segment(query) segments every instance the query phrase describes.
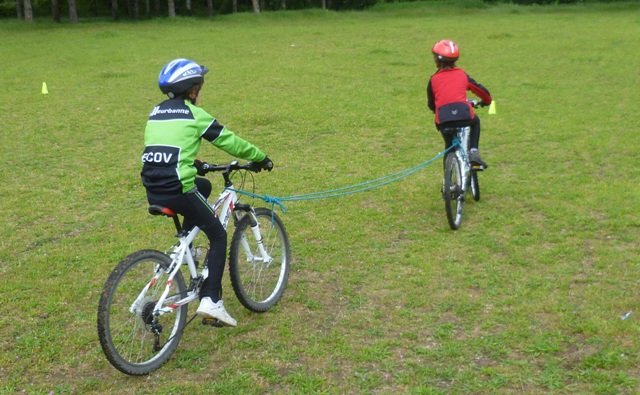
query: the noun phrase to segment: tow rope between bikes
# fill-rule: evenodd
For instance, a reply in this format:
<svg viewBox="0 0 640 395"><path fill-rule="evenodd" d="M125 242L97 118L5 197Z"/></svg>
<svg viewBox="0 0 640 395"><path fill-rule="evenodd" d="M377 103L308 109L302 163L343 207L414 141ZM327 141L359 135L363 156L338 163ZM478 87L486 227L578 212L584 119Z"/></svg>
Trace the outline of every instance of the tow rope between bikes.
<svg viewBox="0 0 640 395"><path fill-rule="evenodd" d="M325 199L335 197L339 197L367 191L379 188L404 179L429 165L433 162L442 157L448 152L460 144L459 140L454 139L452 145L440 152L432 158L417 165L398 172L371 180L343 187L316 192L281 197L277 197L265 194L263 195L233 188L229 189L239 194L245 195L254 198L258 198L272 205L272 207L277 205L284 212L286 212L286 208L283 203L284 202Z"/></svg>

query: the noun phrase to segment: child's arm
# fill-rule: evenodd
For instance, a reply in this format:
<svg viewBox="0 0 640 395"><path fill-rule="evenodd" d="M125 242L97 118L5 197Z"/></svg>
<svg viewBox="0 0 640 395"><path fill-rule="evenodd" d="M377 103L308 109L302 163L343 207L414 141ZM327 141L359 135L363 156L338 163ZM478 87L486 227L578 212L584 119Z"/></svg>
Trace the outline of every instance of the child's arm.
<svg viewBox="0 0 640 395"><path fill-rule="evenodd" d="M265 159L266 154L253 144L243 139L236 135L228 129L224 127L218 137L212 141L213 145L234 156L243 159L256 162L259 162Z"/></svg>
<svg viewBox="0 0 640 395"><path fill-rule="evenodd" d="M484 86L477 82L475 80L468 76L468 89L472 92L482 100L483 104L488 105L492 103L492 98L490 92Z"/></svg>

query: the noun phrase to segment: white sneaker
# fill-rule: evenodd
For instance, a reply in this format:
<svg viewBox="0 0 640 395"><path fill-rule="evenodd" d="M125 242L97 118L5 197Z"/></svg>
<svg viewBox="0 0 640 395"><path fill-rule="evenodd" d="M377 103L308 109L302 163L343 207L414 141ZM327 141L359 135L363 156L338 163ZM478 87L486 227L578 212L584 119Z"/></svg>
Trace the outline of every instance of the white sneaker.
<svg viewBox="0 0 640 395"><path fill-rule="evenodd" d="M216 303L213 302L210 297L202 297L199 307L195 313L204 317L214 318L218 320L226 325L234 327L237 326L237 321L228 314L224 307L222 299Z"/></svg>

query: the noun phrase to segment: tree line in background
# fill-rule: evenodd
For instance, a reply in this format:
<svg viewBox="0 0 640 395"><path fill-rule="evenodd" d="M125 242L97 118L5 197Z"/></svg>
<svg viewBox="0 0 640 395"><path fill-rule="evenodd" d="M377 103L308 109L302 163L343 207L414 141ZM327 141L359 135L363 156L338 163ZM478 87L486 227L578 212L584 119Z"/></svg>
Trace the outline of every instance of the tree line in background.
<svg viewBox="0 0 640 395"><path fill-rule="evenodd" d="M0 0L0 18L7 18L16 17L21 20L32 21L36 18L50 18L57 23L61 22L63 13L68 15L68 21L72 23L78 23L79 13L85 18L109 17L114 20L125 19L137 20L158 17L195 16L203 16L212 17L216 14L223 14L241 12L251 12L258 13L262 11L294 9L317 8L337 10L364 9L380 1L390 2L387 0L61 0ZM509 3L526 5L539 4L571 4L589 2L598 2L593 0L465 0L471 3ZM625 1L627 0L604 0L606 2ZM447 0L429 0L433 2Z"/></svg>
<svg viewBox="0 0 640 395"><path fill-rule="evenodd" d="M0 1L0 17L4 18L15 17L27 21L33 21L36 17L43 18L50 18L56 22L61 22L63 14L68 14L68 20L72 23L78 22L79 11L83 17L91 18L100 17L109 17L114 20L125 19L137 20L158 17L195 16L206 16L211 17L217 14L223 14L248 11L256 13L268 10L278 10L312 8L332 9L336 10L345 9L363 9L375 3L375 0L61 0L13 0L4 2Z"/></svg>

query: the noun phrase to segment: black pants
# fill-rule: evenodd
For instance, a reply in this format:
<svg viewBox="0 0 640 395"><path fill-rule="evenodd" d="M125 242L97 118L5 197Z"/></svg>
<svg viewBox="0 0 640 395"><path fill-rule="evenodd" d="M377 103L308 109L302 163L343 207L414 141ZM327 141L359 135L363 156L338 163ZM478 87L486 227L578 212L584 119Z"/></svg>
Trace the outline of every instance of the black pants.
<svg viewBox="0 0 640 395"><path fill-rule="evenodd" d="M222 298L222 280L226 256L227 240L226 232L207 200L212 190L211 183L205 178L195 178L196 190L190 193L175 195L167 195L147 194L149 203L167 207L184 216L183 228L189 229L197 225L207 236L211 245L207 256L208 277L204 283L200 297L211 297L215 303Z"/></svg>

